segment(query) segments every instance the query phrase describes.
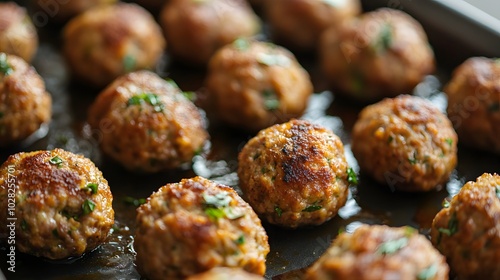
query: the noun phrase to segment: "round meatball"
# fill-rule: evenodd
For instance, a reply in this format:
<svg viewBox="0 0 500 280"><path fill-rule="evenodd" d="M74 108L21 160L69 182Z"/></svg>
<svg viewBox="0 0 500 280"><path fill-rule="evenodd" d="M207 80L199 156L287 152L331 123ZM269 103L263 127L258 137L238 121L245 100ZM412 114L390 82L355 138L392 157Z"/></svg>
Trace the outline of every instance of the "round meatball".
<svg viewBox="0 0 500 280"><path fill-rule="evenodd" d="M88 158L59 149L49 151L39 151L12 155L0 168L0 238L4 240L11 239L15 231L15 246L21 252L50 259L64 259L70 257L77 257L94 249L106 240L114 221L114 212L112 206L112 195L107 182L103 177L101 172Z"/></svg>
<svg viewBox="0 0 500 280"><path fill-rule="evenodd" d="M334 133L322 127L300 120L293 120L286 123L273 126L261 131L245 145L238 157L239 165L238 171L239 183L247 201L259 215L270 223L291 228L308 225L319 225L331 219L345 203L348 195L349 178L348 173L353 172L348 167L344 154L344 149L341 141Z"/></svg>
<svg viewBox="0 0 500 280"><path fill-rule="evenodd" d="M139 69L153 68L161 56L166 45L160 28L149 13L138 5L121 3L116 5L110 5L94 8L72 19L65 28L63 37L64 43L63 51L74 76L84 82L99 87L104 87L120 75Z"/></svg>
<svg viewBox="0 0 500 280"><path fill-rule="evenodd" d="M352 132L352 150L362 170L382 184L387 184L392 190L413 191L428 191L441 188L441 184L447 181L457 162L457 137L451 123L443 113L431 103L423 98L405 95L390 99L385 99L362 110Z"/></svg>
<svg viewBox="0 0 500 280"><path fill-rule="evenodd" d="M313 87L308 74L296 60L292 53L278 46L269 43L250 41L240 39L224 47L216 53L209 63L208 74L205 82L213 111L218 118L230 125L253 132L266 128L274 124L284 122L296 117L300 117L306 108L309 98L313 91Z"/></svg>
<svg viewBox="0 0 500 280"><path fill-rule="evenodd" d="M444 89L448 97L448 115L454 126L459 136L461 142L474 147L500 154L500 60L495 60L482 57L477 57L469 59L456 69L451 80Z"/></svg>
<svg viewBox="0 0 500 280"><path fill-rule="evenodd" d="M86 11L97 6L102 6L116 3L117 0L61 0L54 1L42 0L33 0L39 10L47 14L51 20L58 22L63 22L68 20L73 17Z"/></svg>
<svg viewBox="0 0 500 280"><path fill-rule="evenodd" d="M160 16L160 21L166 38L170 45L169 51L175 59L193 65L205 65L216 51L223 46L230 43L240 37L249 37L257 34L260 30L260 21L245 0L201 0L197 1L175 0L170 0L164 7Z"/></svg>
<svg viewBox="0 0 500 280"><path fill-rule="evenodd" d="M415 229L408 227L392 228L387 226L375 225L371 226L363 225L352 234L342 233L338 236L320 259L307 271L305 280L346 279L409 279L448 280L449 268L443 256L435 249L427 238L419 234Z"/></svg>
<svg viewBox="0 0 500 280"><path fill-rule="evenodd" d="M433 72L435 65L433 52L427 40L426 34L419 23L403 12L384 8L364 14L359 18L350 20L338 28L334 27L324 32L320 46L320 57L324 71L333 86L339 93L364 102L373 102L386 97L392 97L402 94L407 94L428 74Z"/></svg>
<svg viewBox="0 0 500 280"><path fill-rule="evenodd" d="M321 34L329 27L333 26L338 27L344 20L352 18L361 13L361 5L359 0L274 0L270 1L266 1L264 6L271 30L273 38L292 49L300 51L311 51L316 50Z"/></svg>
<svg viewBox="0 0 500 280"><path fill-rule="evenodd" d="M185 163L190 162L193 156L201 151L208 136L200 113L194 104L185 97L173 81L168 82L162 79L153 72L143 71L131 73L119 78L101 92L92 105L89 111L88 121L93 129L99 131L98 139L103 151L131 171L148 172L155 172L178 167Z"/></svg>
<svg viewBox="0 0 500 280"><path fill-rule="evenodd" d="M441 210L433 220L431 231L431 239L433 243L447 258L452 270L458 274L461 279L500 279L500 223L500 176L485 173L474 182L467 182L457 195L451 201L448 207Z"/></svg>
<svg viewBox="0 0 500 280"><path fill-rule="evenodd" d="M239 268L219 267L215 267L209 271L191 276L186 279L189 280L264 280L264 278L258 275L249 273Z"/></svg>
<svg viewBox="0 0 500 280"><path fill-rule="evenodd" d="M268 243L268 237L258 217L249 205L231 188L200 177L185 179L178 183L168 184L162 187L148 198L147 202L138 208L137 221L137 228L134 245L137 254L136 263L141 274L149 279L183 279L188 276L203 272L215 267L238 267L252 273L263 275L265 271L265 259L270 249Z"/></svg>
<svg viewBox="0 0 500 280"><path fill-rule="evenodd" d="M0 52L16 55L27 61L31 61L37 50L38 46L38 36L35 28L25 9L12 2L7 2L3 3L0 3Z"/></svg>
<svg viewBox="0 0 500 280"><path fill-rule="evenodd" d="M36 131L44 124L49 123L51 116L51 106L52 102L50 94L46 92L44 80L38 74L34 68L29 65L22 59L16 56L0 53L0 146L5 146L17 143L31 135Z"/></svg>

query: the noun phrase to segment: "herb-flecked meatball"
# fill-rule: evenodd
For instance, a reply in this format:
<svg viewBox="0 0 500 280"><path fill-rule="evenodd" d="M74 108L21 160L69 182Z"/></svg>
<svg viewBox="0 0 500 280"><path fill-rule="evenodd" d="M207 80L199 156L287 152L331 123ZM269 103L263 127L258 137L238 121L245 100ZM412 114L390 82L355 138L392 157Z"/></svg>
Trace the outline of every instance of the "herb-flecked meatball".
<svg viewBox="0 0 500 280"><path fill-rule="evenodd" d="M367 107L361 111L352 131L352 150L362 170L382 184L386 184L392 189L407 191L428 191L441 188L441 184L447 181L457 162L457 136L449 119L431 103L423 98L406 95L402 95L392 99L386 99Z"/></svg>
<svg viewBox="0 0 500 280"><path fill-rule="evenodd" d="M500 154L500 59L490 59L482 57L477 57L469 59L456 69L451 80L444 89L448 97L448 115L454 126L459 136L461 142L470 146Z"/></svg>
<svg viewBox="0 0 500 280"><path fill-rule="evenodd" d="M320 55L324 71L334 88L339 90L339 94L343 94L351 98L365 102L374 102L386 97L392 97L402 94L409 94L416 85L422 80L424 76L433 72L435 65L433 52L428 43L427 36L419 23L408 15L398 10L380 9L348 21L339 28L334 27L324 32L320 46Z"/></svg>
<svg viewBox="0 0 500 280"><path fill-rule="evenodd" d="M348 167L345 157L343 145L339 138L330 130L301 120L293 120L287 123L275 125L261 131L245 145L238 157L238 170L239 184L247 201L259 215L270 223L286 227L294 228L307 225L319 225L332 218L345 203L348 195L349 178L348 173L353 172Z"/></svg>
<svg viewBox="0 0 500 280"><path fill-rule="evenodd" d="M113 4L117 2L117 0L59 0L55 1L39 0L32 0L38 8L42 11L48 14L50 20L57 22L62 22L66 21L75 16L95 7Z"/></svg>
<svg viewBox="0 0 500 280"><path fill-rule="evenodd" d="M446 256L452 270L458 274L461 279L500 279L500 175L485 173L474 182L469 182L465 184L457 195L453 197L448 206L440 211L433 220L431 231L431 238L434 245Z"/></svg>
<svg viewBox="0 0 500 280"><path fill-rule="evenodd" d="M376 225L370 226L364 225L356 229L353 234L341 233L318 261L307 271L306 280L352 279L365 280L388 279L413 280L419 279L434 280L448 280L449 268L443 256L435 249L427 238L419 234L415 229L408 227L393 228L386 226Z"/></svg>
<svg viewBox="0 0 500 280"><path fill-rule="evenodd" d="M97 167L88 158L59 149L49 151L39 151L12 155L0 168L0 238L10 244L8 240L12 237L11 229L15 228L15 246L21 252L50 259L64 259L70 257L77 257L96 248L106 239L114 222L114 212L112 206L112 195L108 184ZM17 219L12 222L11 218Z"/></svg>
<svg viewBox="0 0 500 280"><path fill-rule="evenodd" d="M136 263L141 275L150 279L184 279L188 276L207 271L215 267L231 267L242 268L246 271L260 275L265 273L265 260L269 250L268 237L258 217L249 205L231 188L200 177L190 179L185 179L178 183L167 184L150 196L145 204L138 208L137 221L137 228L134 245L137 254Z"/></svg>
<svg viewBox="0 0 500 280"><path fill-rule="evenodd" d="M207 78L205 82L213 111L218 118L229 125L245 130L255 132L277 123L281 123L301 116L307 106L308 100L313 91L313 87L308 74L301 66L290 52L283 48L270 43L258 42L239 39L231 44L224 47L216 53L209 63Z"/></svg>
<svg viewBox="0 0 500 280"><path fill-rule="evenodd" d="M89 111L88 121L91 127L100 131L99 139L102 150L129 170L141 172L155 172L179 167L183 164L191 161L192 157L200 151L208 137L200 112L194 104L183 95L181 91L173 81L167 81L152 72L144 70L127 74L119 78L101 92L94 102Z"/></svg>
<svg viewBox="0 0 500 280"><path fill-rule="evenodd" d="M154 67L160 58L166 45L159 26L148 12L139 5L121 3L114 5L109 5L93 8L74 18L66 25L63 36L64 44L63 50L68 64L74 76L84 82L97 87L103 87L107 85L120 75L140 69L150 69Z"/></svg>
<svg viewBox="0 0 500 280"><path fill-rule="evenodd" d="M160 18L160 22L166 38L170 45L169 51L175 59L188 64L197 65L206 65L210 58L218 49L240 37L250 37L256 35L260 30L260 21L248 4L245 0L170 0L163 8Z"/></svg>
<svg viewBox="0 0 500 280"><path fill-rule="evenodd" d="M261 276L247 272L244 270L239 268L221 267L215 267L206 272L194 275L187 278L187 280L263 280L265 279Z"/></svg>
<svg viewBox="0 0 500 280"><path fill-rule="evenodd" d="M51 117L51 108L52 100L50 94L46 92L44 80L38 74L34 68L29 65L22 59L14 55L8 55L4 53L0 53L0 146L5 146L18 143L32 134L36 131L44 124L49 122Z"/></svg>
<svg viewBox="0 0 500 280"><path fill-rule="evenodd" d="M37 50L38 46L38 36L35 28L30 18L25 9L12 2L6 2L4 3L0 3L0 51L18 56L29 62L31 61Z"/></svg>

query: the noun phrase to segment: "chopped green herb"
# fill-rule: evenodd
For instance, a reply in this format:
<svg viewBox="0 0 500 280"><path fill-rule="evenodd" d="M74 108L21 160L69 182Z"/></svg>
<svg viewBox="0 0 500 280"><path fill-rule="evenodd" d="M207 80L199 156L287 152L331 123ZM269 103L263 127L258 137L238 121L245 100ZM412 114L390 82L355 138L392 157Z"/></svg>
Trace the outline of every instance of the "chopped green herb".
<svg viewBox="0 0 500 280"><path fill-rule="evenodd" d="M311 205L302 210L302 212L314 212L319 210L322 209L322 206L318 205Z"/></svg>
<svg viewBox="0 0 500 280"><path fill-rule="evenodd" d="M496 186L496 194L499 199L500 199L500 186Z"/></svg>
<svg viewBox="0 0 500 280"><path fill-rule="evenodd" d="M408 239L407 237L403 237L398 239L385 242L380 245L377 250L377 253L384 255L392 254L405 247L408 243Z"/></svg>
<svg viewBox="0 0 500 280"><path fill-rule="evenodd" d="M28 223L26 222L27 221L23 219L21 222L20 226L23 231L26 231L28 228Z"/></svg>
<svg viewBox="0 0 500 280"><path fill-rule="evenodd" d="M281 217L283 212L281 208L279 206L275 206L275 207L274 209L278 216L279 217Z"/></svg>
<svg viewBox="0 0 500 280"><path fill-rule="evenodd" d="M267 89L263 91L264 103L264 108L265 106L266 110L270 110L270 111L278 109L280 106L280 102L276 94L273 90L269 89Z"/></svg>
<svg viewBox="0 0 500 280"><path fill-rule="evenodd" d="M230 196L229 197L227 192L223 192L213 195L203 194L204 204L205 207L218 208L227 207L232 200Z"/></svg>
<svg viewBox="0 0 500 280"><path fill-rule="evenodd" d="M235 243L239 245L243 245L245 242L245 237L244 235L240 235L235 241Z"/></svg>
<svg viewBox="0 0 500 280"><path fill-rule="evenodd" d="M96 205L92 200L86 199L82 205L83 215L85 215L89 214L94 211Z"/></svg>
<svg viewBox="0 0 500 280"><path fill-rule="evenodd" d="M291 63L290 59L286 56L281 54L275 54L259 53L256 58L258 63L268 66L274 66L289 67Z"/></svg>
<svg viewBox="0 0 500 280"><path fill-rule="evenodd" d="M91 194L96 194L98 191L98 184L96 183L90 183L84 188L87 190L91 192Z"/></svg>
<svg viewBox="0 0 500 280"><path fill-rule="evenodd" d="M124 71L126 72L130 72L134 70L136 65L136 60L134 56L128 54L126 55L125 55L122 62Z"/></svg>
<svg viewBox="0 0 500 280"><path fill-rule="evenodd" d="M194 155L201 155L203 153L204 149L204 147L202 146L200 147L194 151Z"/></svg>
<svg viewBox="0 0 500 280"><path fill-rule="evenodd" d="M127 105L129 106L136 105L140 105L143 103L147 103L153 106L155 112L162 112L164 108L164 104L162 103L157 95L153 93L141 93L143 94L136 95L132 97L127 101Z"/></svg>
<svg viewBox="0 0 500 280"><path fill-rule="evenodd" d="M450 202L446 199L445 198L442 202L442 207L445 208L449 208L450 206Z"/></svg>
<svg viewBox="0 0 500 280"><path fill-rule="evenodd" d="M393 136L389 136L387 141L388 143L389 144L393 142L394 138Z"/></svg>
<svg viewBox="0 0 500 280"><path fill-rule="evenodd" d="M137 207L145 203L146 203L147 200L144 198L139 198L139 199L131 197L125 197L123 200L124 203L129 205L133 205L133 206Z"/></svg>
<svg viewBox="0 0 500 280"><path fill-rule="evenodd" d="M418 162L417 157L417 153L418 152L414 151L413 156L413 158L408 158L408 162L409 161L411 165L414 165Z"/></svg>
<svg viewBox="0 0 500 280"><path fill-rule="evenodd" d="M244 216L244 212L238 208L228 206L232 200L232 199L227 192L223 192L213 195L203 194L204 204L203 202L204 211L211 219L216 220L220 218L224 218L225 217L231 220L238 219Z"/></svg>
<svg viewBox="0 0 500 280"><path fill-rule="evenodd" d="M237 38L233 43L234 47L238 50L240 51L244 51L248 50L250 46L250 41L249 43L248 39L242 38Z"/></svg>
<svg viewBox="0 0 500 280"><path fill-rule="evenodd" d="M215 208L209 207L204 210L205 214L208 214L206 215L210 217L209 218L213 220L217 220L225 217L225 213L223 209L221 208Z"/></svg>
<svg viewBox="0 0 500 280"><path fill-rule="evenodd" d="M500 111L500 102L497 102L492 104L488 107L488 111L491 112L495 112Z"/></svg>
<svg viewBox="0 0 500 280"><path fill-rule="evenodd" d="M417 279L420 280L430 280L434 278L438 270L438 267L436 263L435 263L424 269L417 275Z"/></svg>
<svg viewBox="0 0 500 280"><path fill-rule="evenodd" d="M10 65L7 60L7 55L4 53L0 53L0 72L4 74L5 76L10 75L13 71L12 67Z"/></svg>
<svg viewBox="0 0 500 280"><path fill-rule="evenodd" d="M175 88L178 89L179 89L179 87L175 81L171 79L167 78L165 78L165 81Z"/></svg>
<svg viewBox="0 0 500 280"><path fill-rule="evenodd" d="M384 52L391 48L392 42L392 29L393 29L392 25L386 22L384 23L383 23L381 27L378 35L374 43L374 48L379 52Z"/></svg>
<svg viewBox="0 0 500 280"><path fill-rule="evenodd" d="M410 226L405 226L405 235L406 237L410 237L416 233L417 231L416 229Z"/></svg>
<svg viewBox="0 0 500 280"><path fill-rule="evenodd" d="M349 183L352 184L356 185L358 184L358 180L356 172L350 167L347 170L347 172L348 178L347 178Z"/></svg>
<svg viewBox="0 0 500 280"><path fill-rule="evenodd" d="M53 229L52 232L53 236L57 238L58 236L59 238L59 235L57 229Z"/></svg>
<svg viewBox="0 0 500 280"><path fill-rule="evenodd" d="M59 213L68 219L74 219L75 221L79 219L78 215L70 213L68 210L65 209Z"/></svg>
<svg viewBox="0 0 500 280"><path fill-rule="evenodd" d="M446 138L445 140L447 144L448 144L451 148L453 144L453 140L450 138Z"/></svg>
<svg viewBox="0 0 500 280"><path fill-rule="evenodd" d="M458 220L456 216L456 213L454 213L450 219L448 223L448 228L438 228L438 232L451 236L455 234L458 230Z"/></svg>
<svg viewBox="0 0 500 280"><path fill-rule="evenodd" d="M196 93L191 91L186 91L188 92L182 92L182 93L187 99L191 101L195 101L197 96L196 97Z"/></svg>
<svg viewBox="0 0 500 280"><path fill-rule="evenodd" d="M241 208L229 207L227 207L223 208L226 217L231 220L235 220L240 218L244 216L245 215L242 209Z"/></svg>
<svg viewBox="0 0 500 280"><path fill-rule="evenodd" d="M56 157L51 158L49 161L50 164L55 165L59 168L61 167L64 161L58 156L54 156Z"/></svg>

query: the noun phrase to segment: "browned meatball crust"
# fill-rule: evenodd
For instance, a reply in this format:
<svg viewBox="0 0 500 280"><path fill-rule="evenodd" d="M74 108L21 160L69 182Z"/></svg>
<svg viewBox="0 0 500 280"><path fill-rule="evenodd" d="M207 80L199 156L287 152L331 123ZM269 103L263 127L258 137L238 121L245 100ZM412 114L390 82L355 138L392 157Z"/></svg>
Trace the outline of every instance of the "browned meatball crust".
<svg viewBox="0 0 500 280"><path fill-rule="evenodd" d="M39 151L12 155L0 168L0 238L7 240L11 235L10 230L7 226L13 222L7 218L15 218L15 246L21 252L51 259L62 259L70 257L77 257L96 248L106 239L114 222L114 212L112 206L112 195L108 184L96 166L88 158L58 149L51 151ZM15 204L15 209L8 208L11 204Z"/></svg>
<svg viewBox="0 0 500 280"><path fill-rule="evenodd" d="M362 170L382 184L387 184L390 188L405 191L427 191L439 188L441 184L447 181L457 162L457 136L450 121L431 103L423 98L405 95L390 99L385 99L362 110L354 126L352 133L352 150Z"/></svg>
<svg viewBox="0 0 500 280"><path fill-rule="evenodd" d="M104 87L120 75L140 69L150 69L154 67L162 54L166 44L160 28L149 13L140 6L133 4L120 3L115 5L108 5L94 8L72 19L65 27L63 36L64 44L63 50L68 64L74 76L82 81L98 87Z"/></svg>
<svg viewBox="0 0 500 280"><path fill-rule="evenodd" d="M490 59L482 57L477 57L469 59L454 71L452 78L444 89L448 96L448 115L454 126L459 136L460 141L470 146L500 154L500 59Z"/></svg>
<svg viewBox="0 0 500 280"><path fill-rule="evenodd" d="M240 39L224 47L216 53L209 63L208 74L205 83L215 115L221 120L230 125L249 131L258 131L277 123L281 123L301 116L307 106L308 100L313 91L313 87L308 74L297 61L292 53L281 47L269 43L250 41Z"/></svg>
<svg viewBox="0 0 500 280"><path fill-rule="evenodd" d="M406 280L424 279L429 280L448 280L449 268L444 258L432 245L426 237L417 233L415 229L408 227L393 228L386 226L375 225L371 226L363 225L351 234L343 233L338 236L320 259L307 271L306 280L354 279L363 280L393 279Z"/></svg>
<svg viewBox="0 0 500 280"><path fill-rule="evenodd" d="M384 8L364 14L360 17L349 21L339 28L332 28L324 32L320 46L320 55L324 71L334 88L339 90L339 94L343 94L357 100L368 102L373 102L386 97L392 97L402 94L408 94L422 80L424 76L433 72L435 65L433 52L428 43L426 34L418 22L403 12Z"/></svg>
<svg viewBox="0 0 500 280"><path fill-rule="evenodd" d="M22 59L16 56L0 53L0 146L4 146L18 143L32 134L39 129L41 125L50 121L52 100L50 94L46 91L44 82L33 67L29 65Z"/></svg>
<svg viewBox="0 0 500 280"><path fill-rule="evenodd" d="M432 242L446 257L453 271L457 273L461 279L500 279L500 175L485 173L474 182L467 182L457 195L451 201L448 207L441 210L433 220L431 231Z"/></svg>
<svg viewBox="0 0 500 280"><path fill-rule="evenodd" d="M286 123L273 126L261 131L245 145L238 157L238 170L239 184L248 202L259 215L270 223L286 227L294 228L306 225L319 225L332 218L345 203L348 195L348 167L344 154L344 149L341 141L334 133L320 126L301 120L293 120Z"/></svg>
<svg viewBox="0 0 500 280"><path fill-rule="evenodd" d="M37 50L38 46L38 36L35 28L30 18L25 9L12 2L6 2L4 3L0 3L0 51L18 56L29 62L31 61Z"/></svg>
<svg viewBox="0 0 500 280"><path fill-rule="evenodd" d="M208 137L200 113L194 104L185 97L175 83L165 81L155 74L147 71L138 71L121 77L116 80L99 94L89 110L88 123L95 129L101 132L98 138L103 151L131 171L154 172L179 167L183 164L191 161L192 157L201 150Z"/></svg>
<svg viewBox="0 0 500 280"><path fill-rule="evenodd" d="M58 22L62 22L66 21L75 16L95 7L113 4L117 2L117 0L59 0L55 1L39 0L33 0L37 8L45 13L49 16L50 20Z"/></svg>
<svg viewBox="0 0 500 280"><path fill-rule="evenodd" d="M187 278L187 280L264 280L264 278L258 275L249 273L244 270L239 268L220 267L216 267L206 272L194 275Z"/></svg>
<svg viewBox="0 0 500 280"><path fill-rule="evenodd" d="M238 267L252 273L263 275L265 271L265 258L269 251L268 237L258 217L249 205L231 188L200 177L190 179L185 179L178 183L168 184L162 187L148 198L147 203L138 208L137 221L137 229L134 246L137 252L136 263L141 274L149 279L183 279L188 276L203 272L215 267Z"/></svg>

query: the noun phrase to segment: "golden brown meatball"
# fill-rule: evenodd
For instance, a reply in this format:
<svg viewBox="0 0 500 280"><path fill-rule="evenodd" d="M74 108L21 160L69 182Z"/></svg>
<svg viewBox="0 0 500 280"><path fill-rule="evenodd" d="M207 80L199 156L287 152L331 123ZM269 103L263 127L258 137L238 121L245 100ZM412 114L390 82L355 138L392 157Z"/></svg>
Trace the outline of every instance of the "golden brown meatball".
<svg viewBox="0 0 500 280"><path fill-rule="evenodd" d="M201 150L208 135L204 127L200 113L194 104L185 97L175 83L165 81L155 74L147 71L139 71L120 77L100 93L89 110L88 123L95 129L101 132L98 137L102 150L107 154L119 162L126 168L132 171L147 172L154 172L179 167L184 163L190 162L193 156Z"/></svg>
<svg viewBox="0 0 500 280"><path fill-rule="evenodd" d="M239 183L247 201L260 216L272 224L293 228L306 225L319 225L332 218L345 203L348 195L349 178L348 173L353 172L348 167L344 154L344 149L341 141L334 133L322 127L300 120L293 120L286 123L273 126L261 131L245 145L238 157L238 171Z"/></svg>
<svg viewBox="0 0 500 280"><path fill-rule="evenodd" d="M12 2L8 2L4 3L0 3L0 52L16 55L29 62L31 61L37 50L38 46L38 36L35 28L25 9Z"/></svg>
<svg viewBox="0 0 500 280"><path fill-rule="evenodd" d="M160 17L160 21L166 38L170 45L169 51L175 59L189 64L198 65L205 65L216 51L223 46L232 42L239 37L251 37L260 31L260 21L245 0L170 0L164 7Z"/></svg>
<svg viewBox="0 0 500 280"><path fill-rule="evenodd" d="M219 267L215 267L206 272L194 275L187 278L187 280L264 280L264 278L258 275L249 273L244 270L239 268Z"/></svg>
<svg viewBox="0 0 500 280"><path fill-rule="evenodd" d="M339 93L364 102L371 102L379 100L385 97L393 97L398 95L411 93L412 89L421 81L423 77L434 70L434 59L433 52L428 43L426 35L420 24L408 15L398 10L380 9L365 14L358 18L348 21L339 28L334 27L326 31L323 35L320 47L320 55L324 71L335 89L339 89Z"/></svg>
<svg viewBox="0 0 500 280"><path fill-rule="evenodd" d="M263 275L265 271L265 258L269 251L268 237L258 217L249 205L239 197L232 188L217 184L201 177L190 179L184 179L180 183L168 184L162 187L148 198L147 203L138 208L137 223L137 229L134 245L137 252L136 263L141 274L149 279L183 279L188 276L203 272L215 267L238 267L252 273Z"/></svg>
<svg viewBox="0 0 500 280"><path fill-rule="evenodd" d="M51 96L45 89L45 84L34 68L29 65L22 59L16 56L0 53L0 146L4 146L17 143L31 135L41 127L41 125L49 122L51 117Z"/></svg>
<svg viewBox="0 0 500 280"><path fill-rule="evenodd" d="M74 76L82 81L98 87L104 87L120 75L139 69L146 69L154 67L162 54L166 44L159 27L150 14L142 8L134 4L122 4L96 7L72 19L64 29L64 53Z"/></svg>
<svg viewBox="0 0 500 280"><path fill-rule="evenodd" d="M291 49L302 51L311 51L316 50L321 34L329 27L333 26L338 27L344 20L352 18L361 13L361 6L359 0L273 0L271 1L265 1L264 7L273 38Z"/></svg>
<svg viewBox="0 0 500 280"><path fill-rule="evenodd" d="M10 240L14 238L16 247L20 252L51 259L62 259L70 257L77 257L96 248L106 239L114 222L114 212L112 206L112 195L108 184L96 166L88 158L58 149L51 151L39 151L12 155L0 168L0 238L11 244Z"/></svg>
<svg viewBox="0 0 500 280"><path fill-rule="evenodd" d="M431 231L432 242L446 257L452 269L463 279L500 279L500 175L485 173L474 182L467 182L457 195L451 201L448 207L441 210L433 220Z"/></svg>
<svg viewBox="0 0 500 280"><path fill-rule="evenodd" d="M362 110L352 132L352 150L362 170L382 184L387 184L390 188L405 191L428 191L440 188L440 184L447 181L457 162L457 136L450 121L431 103L423 98L405 95L390 99L385 99Z"/></svg>
<svg viewBox="0 0 500 280"><path fill-rule="evenodd" d="M251 131L258 131L277 123L281 123L302 115L307 105L309 98L313 91L313 87L308 74L296 60L293 54L283 48L269 43L250 41L239 39L231 44L224 47L216 53L209 63L208 75L205 82L215 115L226 123L239 128Z"/></svg>
<svg viewBox="0 0 500 280"><path fill-rule="evenodd" d="M448 115L454 126L459 136L461 142L474 147L494 152L500 155L500 60L489 59L482 57L476 57L469 59L456 69L451 80L444 89L448 96Z"/></svg>
<svg viewBox="0 0 500 280"><path fill-rule="evenodd" d="M46 14L49 19L58 22L62 22L66 21L75 16L93 8L98 6L102 6L116 3L118 1L116 0L59 0L55 1L41 0L34 0L36 7L40 10L37 12L42 12ZM36 16L36 13L33 15Z"/></svg>
<svg viewBox="0 0 500 280"><path fill-rule="evenodd" d="M444 258L423 235L418 234L415 229L408 227L393 228L386 226L375 225L371 226L363 225L356 230L353 234L343 233L338 236L320 259L307 271L306 280L350 279L367 280L389 279L412 280L420 279L432 280L448 280L449 268Z"/></svg>

